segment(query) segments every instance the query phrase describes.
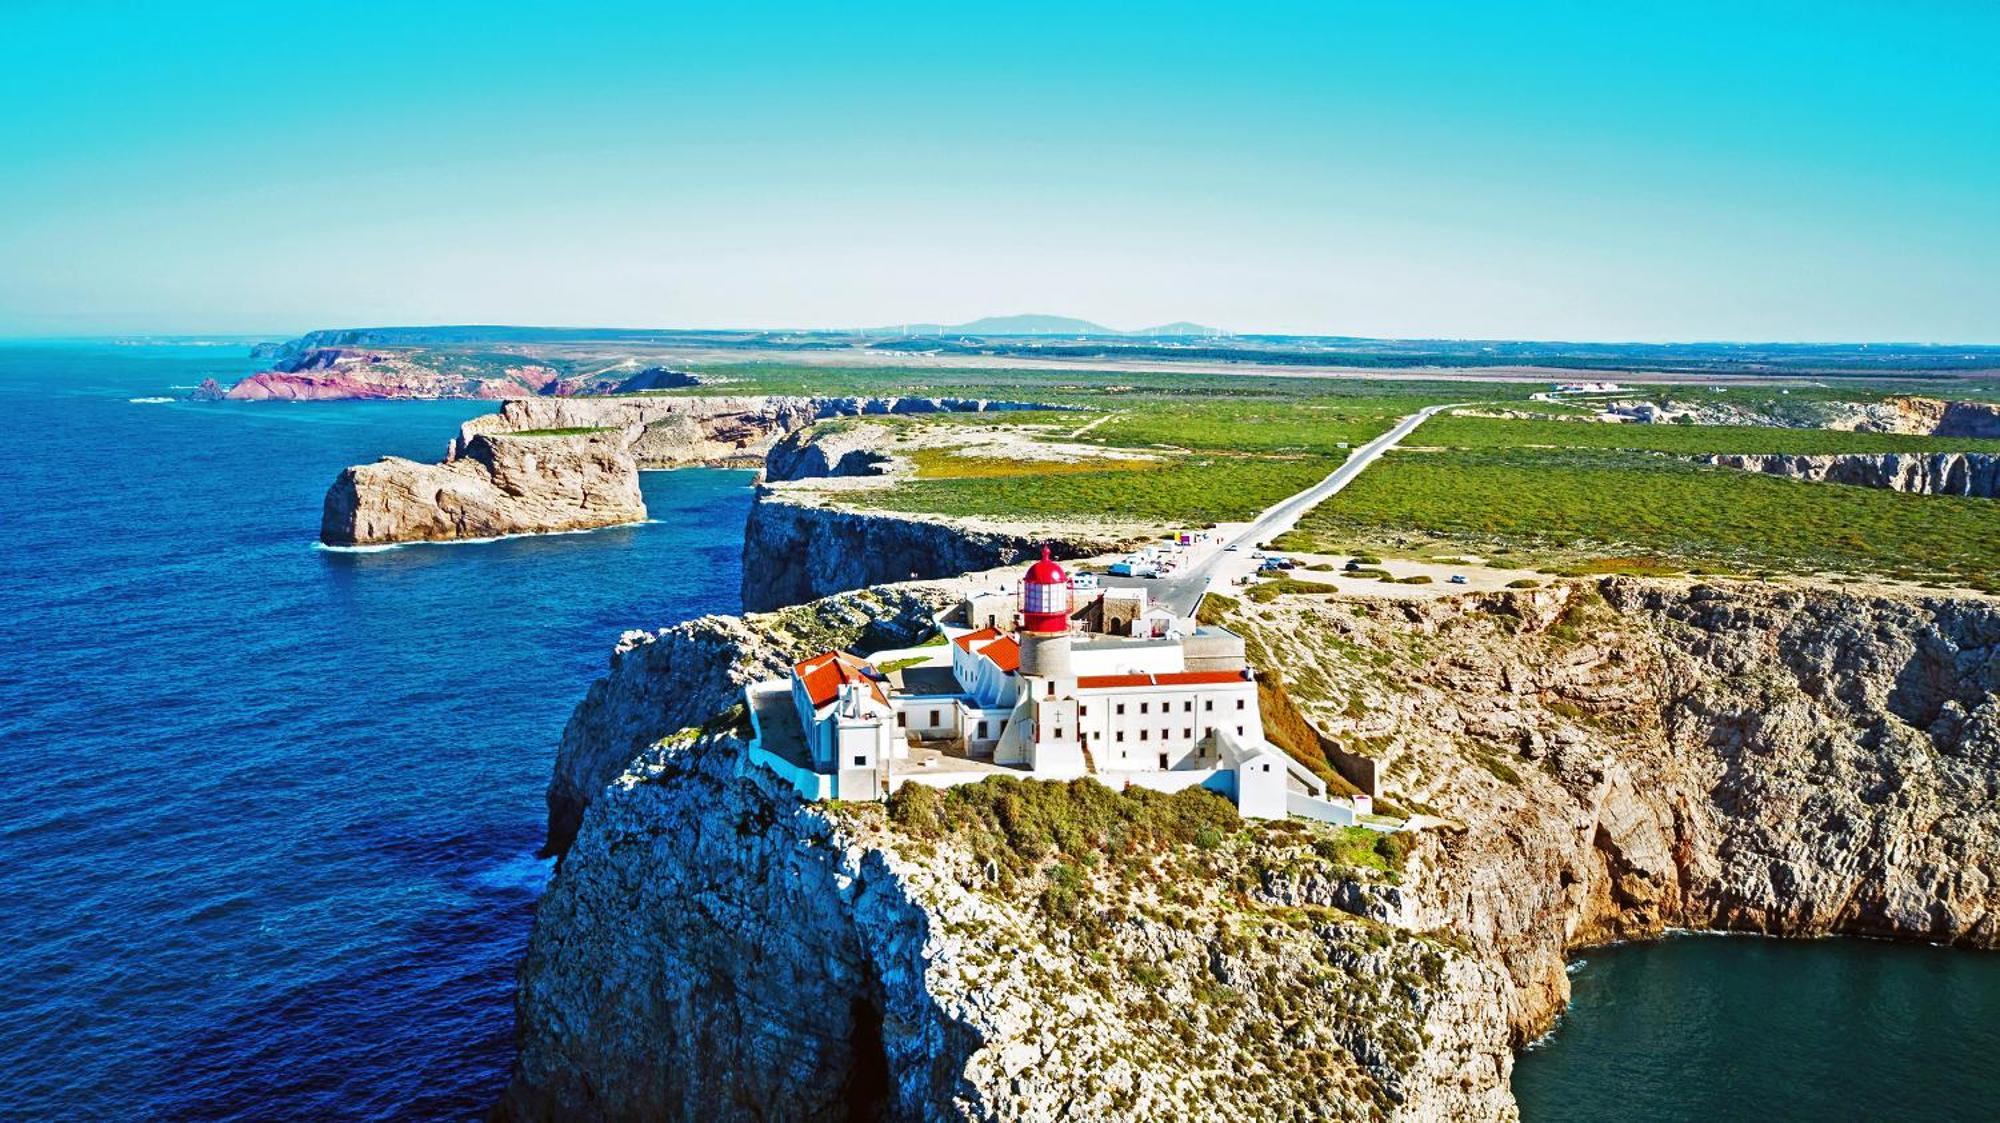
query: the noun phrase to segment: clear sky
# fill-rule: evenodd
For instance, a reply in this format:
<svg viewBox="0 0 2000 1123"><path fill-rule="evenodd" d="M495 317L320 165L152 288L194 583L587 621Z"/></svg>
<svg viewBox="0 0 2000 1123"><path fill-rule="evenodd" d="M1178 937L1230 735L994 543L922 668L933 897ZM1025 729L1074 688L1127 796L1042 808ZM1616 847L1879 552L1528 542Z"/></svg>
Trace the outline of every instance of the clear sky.
<svg viewBox="0 0 2000 1123"><path fill-rule="evenodd" d="M2000 342L2000 5L1989 3L1429 3L948 5L91 3L0 1L0 334L295 332L322 326L463 322L656 326L849 326L1049 311L1129 327L1186 318L1235 330L1452 337Z"/></svg>

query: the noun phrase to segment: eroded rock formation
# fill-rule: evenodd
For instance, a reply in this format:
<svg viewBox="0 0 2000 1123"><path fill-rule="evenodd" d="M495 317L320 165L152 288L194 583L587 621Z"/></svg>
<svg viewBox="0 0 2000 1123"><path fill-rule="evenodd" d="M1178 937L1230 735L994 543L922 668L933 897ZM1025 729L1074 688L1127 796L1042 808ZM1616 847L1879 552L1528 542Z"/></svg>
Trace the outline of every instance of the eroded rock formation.
<svg viewBox="0 0 2000 1123"><path fill-rule="evenodd" d="M2000 454L1940 452L1864 454L1786 455L1713 454L1699 458L1702 463L1808 481L1846 484L1921 494L1939 494L1990 498L2000 496Z"/></svg>
<svg viewBox="0 0 2000 1123"><path fill-rule="evenodd" d="M508 534L571 531L638 522L646 517L635 461L617 433L589 432L580 434L540 436L480 435L467 443L459 455L436 465L392 457L345 469L328 490L323 505L320 539L328 545L347 546L494 537Z"/></svg>
<svg viewBox="0 0 2000 1123"><path fill-rule="evenodd" d="M394 458L345 470L329 491L324 509L322 540L333 546L572 530L642 520L645 516L637 474L640 469L703 465L757 466L782 436L825 418L875 414L1027 408L1025 404L971 399L742 397L513 398L497 411L465 422L441 464L429 465ZM897 577L961 572L957 561L973 555L961 550L931 560L918 555ZM821 586L798 584L809 592L787 599L754 598L753 607L771 607L888 578L866 571L860 580ZM949 550L949 538L918 531L910 541ZM581 443L547 444L582 437Z"/></svg>
<svg viewBox="0 0 2000 1123"><path fill-rule="evenodd" d="M894 512L865 512L821 505L810 496L789 495L763 487L754 502L746 525L742 598L747 611L760 611L804 602L839 592L898 581L935 579L1027 560L1049 544L1064 558L1101 554L1129 547L1134 538L1114 532L1053 534L1030 527L975 523Z"/></svg>
<svg viewBox="0 0 2000 1123"><path fill-rule="evenodd" d="M1389 799L1458 824L1421 833L1399 885L1320 865L1297 844L1316 827L1253 828L1207 851L1174 852L1067 924L1104 926L1116 940L1088 947L1048 922L1048 898L1011 895L961 847L910 839L868 808L810 807L739 769L742 732L734 686L878 622L899 634L948 593L922 586L868 592L744 620L715 618L628 639L569 727L551 796L552 845L568 854L541 908L520 989L520 1061L502 1109L508 1118L836 1118L858 1103L898 1118L1051 1119L1321 1118L1510 1119L1511 1050L1546 1028L1568 995L1563 957L1577 946L1689 927L1803 936L1849 933L1995 947L2000 936L2000 607L1984 599L1613 578L1526 591L1397 604L1300 595L1228 610L1259 664L1277 669L1321 728L1381 761Z"/></svg>

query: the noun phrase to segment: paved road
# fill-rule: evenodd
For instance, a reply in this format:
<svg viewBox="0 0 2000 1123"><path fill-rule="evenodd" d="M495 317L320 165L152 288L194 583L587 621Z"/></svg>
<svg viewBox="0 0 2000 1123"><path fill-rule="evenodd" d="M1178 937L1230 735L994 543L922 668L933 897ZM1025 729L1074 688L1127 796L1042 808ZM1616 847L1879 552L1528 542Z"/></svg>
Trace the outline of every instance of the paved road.
<svg viewBox="0 0 2000 1123"><path fill-rule="evenodd" d="M1436 412L1456 407L1460 403L1429 406L1403 419L1388 432L1352 452L1347 460L1319 483L1271 507L1231 539L1208 548L1196 562L1173 574L1159 579L1100 578L1106 586L1134 586L1147 588L1153 602L1167 605L1180 615L1191 615L1202 596L1218 576L1229 577L1255 569L1257 562L1249 556L1257 543L1265 542L1293 528L1305 514L1341 490L1379 457ZM1237 553L1226 552L1225 545L1240 544Z"/></svg>

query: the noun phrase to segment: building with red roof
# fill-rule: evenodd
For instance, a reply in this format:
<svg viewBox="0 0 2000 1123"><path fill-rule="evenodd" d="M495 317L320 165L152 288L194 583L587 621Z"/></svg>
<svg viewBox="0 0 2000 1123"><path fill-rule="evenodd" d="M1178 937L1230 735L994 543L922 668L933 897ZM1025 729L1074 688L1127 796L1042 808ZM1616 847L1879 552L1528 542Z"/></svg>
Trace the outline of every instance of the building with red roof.
<svg viewBox="0 0 2000 1123"><path fill-rule="evenodd" d="M1023 576L1017 632L999 626L991 614L976 628L945 628L948 644L896 653L894 674L848 652L826 651L796 663L787 682L761 683L745 691L759 740L751 755L789 778L806 798L859 798L884 795L906 781L948 785L1002 773L1053 780L1090 776L1115 787L1132 785L1172 791L1199 784L1229 794L1246 816L1279 817L1294 812L1335 819L1320 778L1264 738L1255 672L1246 664L1243 641L1226 630L1179 619L1134 637L1075 633L1068 573L1045 553ZM784 708L770 704L779 691L789 692L797 742L786 739Z"/></svg>

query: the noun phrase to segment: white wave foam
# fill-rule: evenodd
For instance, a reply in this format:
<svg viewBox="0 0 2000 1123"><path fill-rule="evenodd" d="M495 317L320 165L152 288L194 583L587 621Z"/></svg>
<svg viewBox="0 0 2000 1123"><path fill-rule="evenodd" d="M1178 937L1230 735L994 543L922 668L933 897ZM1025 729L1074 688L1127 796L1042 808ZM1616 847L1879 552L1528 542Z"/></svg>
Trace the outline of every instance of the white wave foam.
<svg viewBox="0 0 2000 1123"><path fill-rule="evenodd" d="M176 400L170 397L154 396L148 397L138 397L128 399L128 402L135 404L156 404L169 403Z"/></svg>
<svg viewBox="0 0 2000 1123"><path fill-rule="evenodd" d="M555 866L555 858L542 859L530 854L506 860L497 866L474 873L469 880L478 888L494 891L513 891L539 894L544 890L553 874Z"/></svg>

